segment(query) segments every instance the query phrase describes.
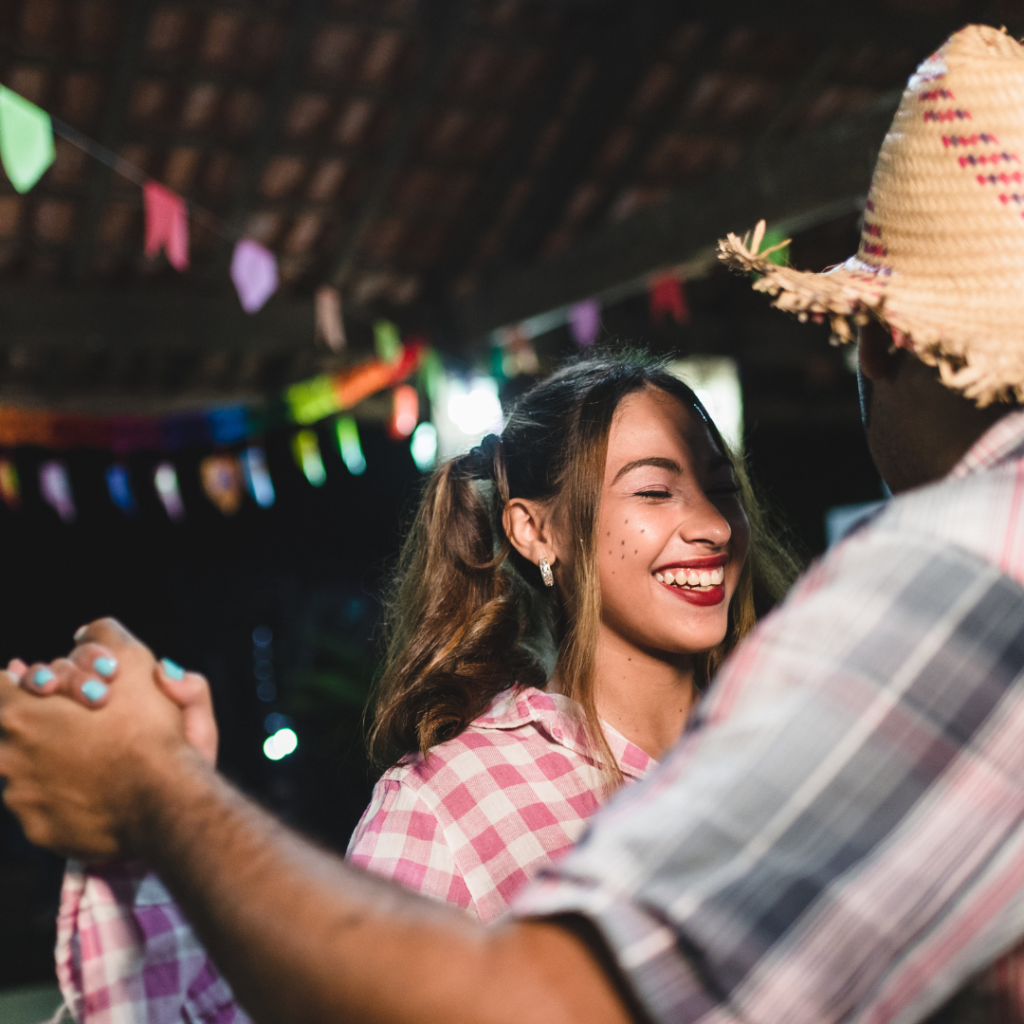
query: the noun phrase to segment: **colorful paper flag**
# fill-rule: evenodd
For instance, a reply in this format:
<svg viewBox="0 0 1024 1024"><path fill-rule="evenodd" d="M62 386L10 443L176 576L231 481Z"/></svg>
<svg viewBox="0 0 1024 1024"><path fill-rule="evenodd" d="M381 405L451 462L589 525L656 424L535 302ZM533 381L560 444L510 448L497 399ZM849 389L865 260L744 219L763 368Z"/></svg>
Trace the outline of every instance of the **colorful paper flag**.
<svg viewBox="0 0 1024 1024"><path fill-rule="evenodd" d="M109 494L112 501L122 512L129 516L134 516L137 511L137 505L132 487L128 470L123 464L116 463L108 467L106 474L106 480Z"/></svg>
<svg viewBox="0 0 1024 1024"><path fill-rule="evenodd" d="M366 471L367 465L361 446L358 429L355 419L349 416L339 417L336 423L336 433L339 449L343 460L349 472L354 476L362 475Z"/></svg>
<svg viewBox="0 0 1024 1024"><path fill-rule="evenodd" d="M402 352L402 345L400 333L397 326L391 321L382 319L375 322L374 327L374 336L375 350L381 361L387 364L395 363L400 359Z"/></svg>
<svg viewBox="0 0 1024 1024"><path fill-rule="evenodd" d="M412 435L410 442L410 453L417 468L422 472L427 472L433 469L436 463L438 443L437 430L433 423L426 421L418 425Z"/></svg>
<svg viewBox="0 0 1024 1024"><path fill-rule="evenodd" d="M163 249L170 264L179 271L187 270L189 263L189 242L187 208L183 198L158 183L151 181L143 186L146 220L145 255L153 258Z"/></svg>
<svg viewBox="0 0 1024 1024"><path fill-rule="evenodd" d="M292 385L285 391L285 399L289 407L291 418L294 422L304 425L311 424L332 414L341 408L334 379L326 374Z"/></svg>
<svg viewBox="0 0 1024 1024"><path fill-rule="evenodd" d="M229 445L248 438L249 430L247 411L245 407L239 406L211 410L207 415L210 440L217 445Z"/></svg>
<svg viewBox="0 0 1024 1024"><path fill-rule="evenodd" d="M346 342L339 289L325 285L318 288L315 294L315 329L316 337L323 340L327 347L335 352L339 352L345 348Z"/></svg>
<svg viewBox="0 0 1024 1024"><path fill-rule="evenodd" d="M687 324L691 318L682 280L673 272L651 280L649 286L649 294L650 314L653 321L659 322L667 316L671 316L679 326Z"/></svg>
<svg viewBox="0 0 1024 1024"><path fill-rule="evenodd" d="M12 459L6 458L0 458L0 497L11 510L19 510L21 503L20 482L16 466Z"/></svg>
<svg viewBox="0 0 1024 1024"><path fill-rule="evenodd" d="M775 252L769 252L767 256L769 262L782 266L788 266L790 262L790 245L785 243L791 241L784 232L777 228L773 228L766 231L761 244L760 251L775 248Z"/></svg>
<svg viewBox="0 0 1024 1024"><path fill-rule="evenodd" d="M49 114L8 88L0 86L0 157L12 185L20 194L29 191L54 161L55 153L51 120Z"/></svg>
<svg viewBox="0 0 1024 1024"><path fill-rule="evenodd" d="M185 508L181 495L176 470L171 462L163 462L158 465L154 472L154 486L169 518L175 522L181 521L185 516Z"/></svg>
<svg viewBox="0 0 1024 1024"><path fill-rule="evenodd" d="M394 440L401 440L410 436L415 429L419 420L419 400L417 391L412 385L404 384L396 387L393 392L392 399L392 413L388 423L387 433Z"/></svg>
<svg viewBox="0 0 1024 1024"><path fill-rule="evenodd" d="M45 501L53 508L64 523L69 524L75 521L77 515L70 482L65 464L58 460L51 460L42 464L39 469L40 490Z"/></svg>
<svg viewBox="0 0 1024 1024"><path fill-rule="evenodd" d="M588 299L575 304L569 307L568 316L569 324L572 335L577 344L582 347L592 345L596 340L600 331L601 323L601 309L600 302L595 299Z"/></svg>
<svg viewBox="0 0 1024 1024"><path fill-rule="evenodd" d="M240 459L247 489L255 502L262 508L270 508L275 502L276 495L266 462L265 452L261 447L253 446L244 450L241 454Z"/></svg>
<svg viewBox="0 0 1024 1024"><path fill-rule="evenodd" d="M231 277L237 291L242 308L248 313L252 314L260 310L278 288L278 268L276 258L266 247L251 239L244 238L237 243L233 253L230 271Z"/></svg>
<svg viewBox="0 0 1024 1024"><path fill-rule="evenodd" d="M200 476L203 487L211 502L225 515L233 515L239 510L243 496L241 472L237 459L228 454L214 454L203 459L200 464Z"/></svg>
<svg viewBox="0 0 1024 1024"><path fill-rule="evenodd" d="M312 429L299 431L294 437L292 444L294 457L297 463L311 485L315 487L320 487L326 482L327 476L323 463L316 434Z"/></svg>

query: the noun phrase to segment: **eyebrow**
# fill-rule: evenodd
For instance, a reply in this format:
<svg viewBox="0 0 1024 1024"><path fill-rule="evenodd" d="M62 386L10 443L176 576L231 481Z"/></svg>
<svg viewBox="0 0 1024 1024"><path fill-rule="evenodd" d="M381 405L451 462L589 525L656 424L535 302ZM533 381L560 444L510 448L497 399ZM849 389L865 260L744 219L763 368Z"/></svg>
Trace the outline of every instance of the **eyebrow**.
<svg viewBox="0 0 1024 1024"><path fill-rule="evenodd" d="M680 475L683 471L682 466L674 460L662 457L649 457L631 461L620 468L613 480L613 484L618 482L622 477L635 469L648 466L667 470ZM732 462L724 455L719 455L711 460L707 468L707 472L712 473L723 468L732 468Z"/></svg>

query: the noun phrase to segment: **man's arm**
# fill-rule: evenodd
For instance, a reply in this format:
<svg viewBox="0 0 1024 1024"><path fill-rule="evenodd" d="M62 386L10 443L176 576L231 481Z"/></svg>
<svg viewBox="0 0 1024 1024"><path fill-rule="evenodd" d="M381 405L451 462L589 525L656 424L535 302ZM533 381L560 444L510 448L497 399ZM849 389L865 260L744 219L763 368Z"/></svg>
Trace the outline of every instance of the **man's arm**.
<svg viewBox="0 0 1024 1024"><path fill-rule="evenodd" d="M0 773L9 780L3 798L22 821L31 840L85 857L139 855L154 867L180 903L246 1009L260 1022L358 1021L377 1024L481 1022L623 1024L631 1019L613 982L579 932L550 923L524 923L486 930L459 911L424 899L355 869L298 837L247 800L209 768L185 742L178 710L152 685L153 655L110 622L95 626L89 637L111 647L122 666L107 708L91 712L67 700L40 701L18 690L10 676L0 676Z"/></svg>

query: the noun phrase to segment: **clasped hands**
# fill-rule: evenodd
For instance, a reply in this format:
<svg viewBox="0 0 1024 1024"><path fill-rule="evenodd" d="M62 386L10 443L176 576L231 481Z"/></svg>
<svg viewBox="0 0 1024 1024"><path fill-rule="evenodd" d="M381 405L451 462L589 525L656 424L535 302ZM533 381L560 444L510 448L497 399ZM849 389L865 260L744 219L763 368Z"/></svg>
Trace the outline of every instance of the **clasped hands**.
<svg viewBox="0 0 1024 1024"><path fill-rule="evenodd" d="M30 841L65 855L94 860L145 855L147 815L162 786L173 785L175 771L210 771L216 760L218 737L209 687L203 676L182 670L167 660L158 663L152 652L114 619L101 619L77 631L72 654L48 664L27 665L16 658L0 676L0 774L6 781L2 799L21 823Z"/></svg>

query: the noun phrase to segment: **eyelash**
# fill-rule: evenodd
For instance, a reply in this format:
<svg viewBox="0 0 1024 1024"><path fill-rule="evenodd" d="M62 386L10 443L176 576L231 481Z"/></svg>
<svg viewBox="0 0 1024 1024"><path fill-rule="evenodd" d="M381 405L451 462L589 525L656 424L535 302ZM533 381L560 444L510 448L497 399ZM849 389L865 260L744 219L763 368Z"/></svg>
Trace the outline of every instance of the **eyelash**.
<svg viewBox="0 0 1024 1024"><path fill-rule="evenodd" d="M738 494L740 489L737 484L729 484L707 490L709 494L720 494L730 496ZM650 498L667 498L671 497L671 493L667 491L644 490L644 491L635 492L635 496Z"/></svg>
<svg viewBox="0 0 1024 1024"><path fill-rule="evenodd" d="M670 491L665 491L643 490L645 491L636 492L635 496L659 498L666 498L671 497Z"/></svg>

